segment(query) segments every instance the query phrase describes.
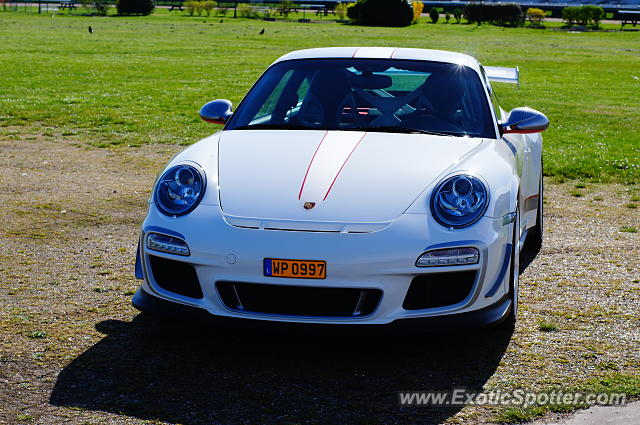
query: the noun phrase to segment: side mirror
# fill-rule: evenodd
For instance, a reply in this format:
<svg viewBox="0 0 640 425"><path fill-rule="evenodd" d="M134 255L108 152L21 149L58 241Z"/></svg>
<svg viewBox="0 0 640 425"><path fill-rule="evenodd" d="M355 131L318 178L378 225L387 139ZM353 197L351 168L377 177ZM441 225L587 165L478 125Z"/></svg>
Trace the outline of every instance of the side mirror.
<svg viewBox="0 0 640 425"><path fill-rule="evenodd" d="M217 99L207 103L200 109L199 114L202 119L207 122L217 124L224 124L229 118L232 114L231 107L232 109L232 104L229 100L223 99Z"/></svg>
<svg viewBox="0 0 640 425"><path fill-rule="evenodd" d="M540 112L530 108L524 107L514 108L509 114L505 122L499 123L503 134L510 133L535 133L543 131L547 129L549 125L549 121L547 117Z"/></svg>

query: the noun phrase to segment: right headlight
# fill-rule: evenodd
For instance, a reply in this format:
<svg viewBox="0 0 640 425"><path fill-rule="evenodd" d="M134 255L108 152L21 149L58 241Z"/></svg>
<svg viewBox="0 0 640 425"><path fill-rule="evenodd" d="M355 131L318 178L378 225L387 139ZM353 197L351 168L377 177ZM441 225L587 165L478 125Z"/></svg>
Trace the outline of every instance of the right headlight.
<svg viewBox="0 0 640 425"><path fill-rule="evenodd" d="M465 227L471 225L483 215L488 205L489 199L489 193L484 183L477 177L466 174L460 174L444 179L435 189L431 198L431 210L434 217L439 223L446 227L459 228Z"/></svg>
<svg viewBox="0 0 640 425"><path fill-rule="evenodd" d="M155 204L162 213L171 216L180 216L186 214L194 209L200 201L205 191L206 181L204 172L193 164L181 164L168 169L158 180L155 188L154 195Z"/></svg>

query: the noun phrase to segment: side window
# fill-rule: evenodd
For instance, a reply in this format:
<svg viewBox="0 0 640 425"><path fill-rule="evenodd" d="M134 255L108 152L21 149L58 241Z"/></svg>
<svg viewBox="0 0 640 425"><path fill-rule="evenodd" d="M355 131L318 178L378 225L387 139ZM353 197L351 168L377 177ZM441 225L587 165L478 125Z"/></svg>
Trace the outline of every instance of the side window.
<svg viewBox="0 0 640 425"><path fill-rule="evenodd" d="M284 75L278 83L272 92L268 97L258 112L254 117L252 121L252 124L259 120L270 116L275 107L278 100L281 96L283 90L293 74L293 70L288 70Z"/></svg>
<svg viewBox="0 0 640 425"><path fill-rule="evenodd" d="M497 120L500 121L504 118L502 115L502 109L499 104L497 97L493 89L490 93L490 97L493 108L494 109Z"/></svg>
<svg viewBox="0 0 640 425"><path fill-rule="evenodd" d="M496 95L492 88L488 79L486 76L483 66L480 67L481 70L483 81L489 93L492 106L495 113L496 119L499 121L503 119L501 109Z"/></svg>

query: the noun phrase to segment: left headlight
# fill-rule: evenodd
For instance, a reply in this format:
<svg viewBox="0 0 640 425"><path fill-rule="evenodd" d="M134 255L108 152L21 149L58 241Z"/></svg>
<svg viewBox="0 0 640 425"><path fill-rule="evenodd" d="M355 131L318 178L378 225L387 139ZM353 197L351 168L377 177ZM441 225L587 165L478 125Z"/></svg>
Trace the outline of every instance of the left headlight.
<svg viewBox="0 0 640 425"><path fill-rule="evenodd" d="M181 164L173 167L168 170L159 178L154 191L154 198L157 208L163 213L170 216L178 216L186 214L193 210L199 203L205 191L206 181L204 171L194 164Z"/></svg>
<svg viewBox="0 0 640 425"><path fill-rule="evenodd" d="M460 228L471 225L483 215L488 205L489 197L488 191L484 183L477 177L466 174L460 174L445 179L437 186L432 195L431 200L431 208L434 218L445 227Z"/></svg>

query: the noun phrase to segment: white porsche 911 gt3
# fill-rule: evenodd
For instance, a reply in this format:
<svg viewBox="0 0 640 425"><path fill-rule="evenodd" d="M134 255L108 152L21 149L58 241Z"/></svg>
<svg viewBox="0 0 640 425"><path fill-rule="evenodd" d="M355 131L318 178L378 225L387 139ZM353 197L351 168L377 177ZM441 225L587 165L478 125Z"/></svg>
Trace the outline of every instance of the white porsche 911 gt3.
<svg viewBox="0 0 640 425"><path fill-rule="evenodd" d="M266 70L233 113L229 100L210 101L199 111L203 120L224 125L224 129L180 152L166 167L155 184L141 233L135 275L144 281L132 300L135 307L143 311L320 324L418 324L425 329L478 326L502 322L514 324L518 305L519 254L525 239L539 245L542 241L542 140L539 134L550 124L544 114L528 108L517 108L506 114L499 106L489 81L518 83L518 68L484 67L469 55L444 51L402 48L340 47L295 51L280 58Z"/></svg>

